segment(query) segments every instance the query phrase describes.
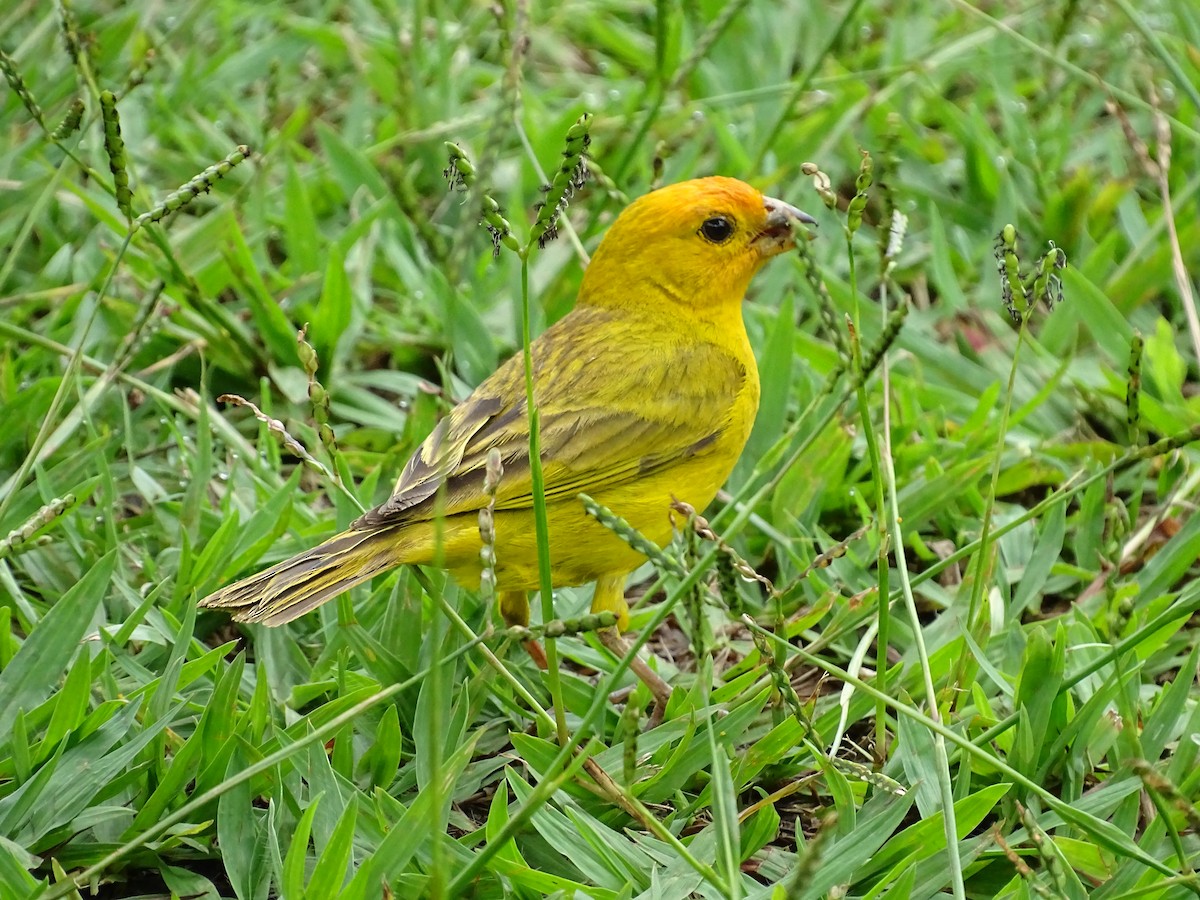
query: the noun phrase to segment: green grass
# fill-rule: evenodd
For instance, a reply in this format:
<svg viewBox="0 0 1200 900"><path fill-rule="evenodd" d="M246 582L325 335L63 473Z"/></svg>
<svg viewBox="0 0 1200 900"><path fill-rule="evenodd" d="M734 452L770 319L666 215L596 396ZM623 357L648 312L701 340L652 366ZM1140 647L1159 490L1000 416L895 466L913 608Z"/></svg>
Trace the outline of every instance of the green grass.
<svg viewBox="0 0 1200 900"><path fill-rule="evenodd" d="M61 8L20 0L0 11L6 93L0 94L0 804L0 896L404 898L412 897L777 898L826 897L1177 897L1197 894L1197 613L1200 609L1200 335L1193 296L1200 264L1200 14L1189 0L1025 5L912 2L630 4L599 0L543 4L94 4ZM710 173L732 174L819 215L818 239L757 277L745 313L763 376L763 406L744 458L707 516L719 541L692 535L643 572L633 630L677 689L661 727L644 729L649 695L580 622L552 623L558 683L537 671L479 597L431 570L381 578L283 629L237 626L194 605L207 591L319 541L384 496L406 458L447 408L522 344L524 277L533 334L570 309L585 258L623 203L655 185ZM545 250L495 258L477 212L487 190L522 244L572 123L588 112L595 171ZM1027 310L1022 295L1051 240L1070 263L1036 288L1064 301ZM478 170L472 190L448 191L446 141L458 142ZM1010 223L1019 234L1016 289L998 270L997 235ZM587 589L556 592L554 615L572 620L588 608ZM113 92L126 162L113 173L114 117L101 117L101 92ZM905 217L903 239L885 256L890 209ZM828 172L830 210L801 165ZM81 129L49 138L80 99ZM862 148L871 153L872 177L857 184ZM1021 324L1004 308L1008 282Z"/></svg>

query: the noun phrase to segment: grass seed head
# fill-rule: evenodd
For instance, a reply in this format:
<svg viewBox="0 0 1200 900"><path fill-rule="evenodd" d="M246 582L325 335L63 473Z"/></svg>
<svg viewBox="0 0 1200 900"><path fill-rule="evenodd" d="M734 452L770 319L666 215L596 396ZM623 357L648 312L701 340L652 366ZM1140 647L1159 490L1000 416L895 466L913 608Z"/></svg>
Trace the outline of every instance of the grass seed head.
<svg viewBox="0 0 1200 900"><path fill-rule="evenodd" d="M868 201L868 192L873 182L873 162L868 150L859 150L862 156L859 173L855 181L856 193L849 203L847 211L847 228L851 234L855 233L861 225L864 211Z"/></svg>
<svg viewBox="0 0 1200 900"><path fill-rule="evenodd" d="M60 18L60 27L66 50L73 63L78 67L82 53L82 42L75 13L69 0L59 0L58 7Z"/></svg>
<svg viewBox="0 0 1200 900"><path fill-rule="evenodd" d="M1001 281L1002 303L1015 323L1021 323L1022 313L1017 307L1016 298L1023 295L1021 281L1019 259L1017 255L1017 232L1013 224L1006 224L998 234L994 246L994 253Z"/></svg>
<svg viewBox="0 0 1200 900"><path fill-rule="evenodd" d="M79 129L85 106L83 100L76 96L72 101L62 121L50 134L50 139L60 143Z"/></svg>
<svg viewBox="0 0 1200 900"><path fill-rule="evenodd" d="M507 247L514 251L519 251L519 246L508 220L503 216L501 207L490 195L484 195L481 199L481 221L484 227L490 235L493 247L493 258L498 258L502 247Z"/></svg>
<svg viewBox="0 0 1200 900"><path fill-rule="evenodd" d="M41 530L60 518L76 504L76 495L68 493L45 504L29 518L0 541L0 559L15 555L27 549L47 543L53 539L46 535L37 535Z"/></svg>
<svg viewBox="0 0 1200 900"><path fill-rule="evenodd" d="M1043 302L1050 312L1063 300L1062 280L1057 273L1065 268L1067 263L1065 252L1050 241L1048 250L1040 259L1032 279L1032 286L1026 288L1028 305L1032 307L1039 301Z"/></svg>
<svg viewBox="0 0 1200 900"><path fill-rule="evenodd" d="M836 211L838 206L837 197L832 188L832 182L828 174L819 169L816 163L806 162L801 165L801 172L813 178L813 187L816 191L827 208Z"/></svg>
<svg viewBox="0 0 1200 900"><path fill-rule="evenodd" d="M472 163L458 144L451 142L445 142L444 145L449 154L447 167L443 169L443 175L446 179L450 190L455 191L466 192L475 182L476 171Z"/></svg>
<svg viewBox="0 0 1200 900"><path fill-rule="evenodd" d="M4 51L0 49L0 71L11 88L26 108L32 118L45 129L44 117L41 107L28 88L24 78L16 67L15 61Z"/></svg>
<svg viewBox="0 0 1200 900"><path fill-rule="evenodd" d="M251 155L251 150L245 145L240 145L223 160L209 167L191 179L150 210L140 215L133 223L134 230L151 222L158 222L188 205L201 193L208 193L214 184Z"/></svg>
<svg viewBox="0 0 1200 900"><path fill-rule="evenodd" d="M121 135L120 121L115 95L110 91L104 91L99 94L104 132L104 146L109 160L110 170L114 179L114 192L118 208L125 215L127 220L132 220L132 195L129 185L128 165L123 139Z"/></svg>
<svg viewBox="0 0 1200 900"><path fill-rule="evenodd" d="M544 188L545 197L538 210L538 215L530 231L530 245L535 243L541 248L557 236L559 222L573 196L586 182L588 175L586 152L591 140L590 129L593 117L591 113L584 113L568 130L561 162L551 183Z"/></svg>

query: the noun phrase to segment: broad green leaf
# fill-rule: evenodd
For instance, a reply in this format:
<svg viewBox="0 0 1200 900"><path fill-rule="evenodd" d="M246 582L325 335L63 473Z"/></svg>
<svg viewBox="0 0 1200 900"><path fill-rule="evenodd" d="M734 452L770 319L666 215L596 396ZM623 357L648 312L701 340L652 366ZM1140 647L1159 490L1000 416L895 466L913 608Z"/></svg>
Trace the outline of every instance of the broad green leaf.
<svg viewBox="0 0 1200 900"><path fill-rule="evenodd" d="M741 862L749 860L778 836L781 823L781 818L773 805L768 804L751 815L741 826L741 844L739 857Z"/></svg>
<svg viewBox="0 0 1200 900"><path fill-rule="evenodd" d="M837 816L836 830L839 835L851 835L858 826L858 799L849 781L841 771L823 759L821 765L824 780L833 802L833 810Z"/></svg>
<svg viewBox="0 0 1200 900"><path fill-rule="evenodd" d="M386 789L396 777L401 758L402 738L397 710L394 705L388 705L384 710L376 727L374 743L360 758L357 767L361 777L365 777L368 788L377 787Z"/></svg>
<svg viewBox="0 0 1200 900"><path fill-rule="evenodd" d="M353 337L346 334L351 321L353 300L350 285L346 275L344 255L339 245L335 243L329 246L320 298L310 320L309 337L325 370L324 381L341 364L342 336Z"/></svg>
<svg viewBox="0 0 1200 900"><path fill-rule="evenodd" d="M432 806L435 792L448 797L452 792L453 786L470 760L478 739L474 737L459 747L444 761L441 791L437 792L426 789L419 791L409 808L388 829L384 839L367 859L363 860L344 894L344 900L365 900L373 895L381 883L391 883L409 868L408 864L416 852L434 837L428 824L435 811Z"/></svg>
<svg viewBox="0 0 1200 900"><path fill-rule="evenodd" d="M507 785L501 784L493 795L484 827L488 843L491 844L500 839L500 834L509 821L508 792ZM495 852L496 858L508 860L520 867L526 867L515 841L510 837Z"/></svg>
<svg viewBox="0 0 1200 900"><path fill-rule="evenodd" d="M112 577L116 561L116 551L111 551L96 562L88 572L55 603L24 642L12 661L0 673L0 748L2 748L19 709L29 710L40 703L56 689L58 680L79 648L80 641L91 623Z"/></svg>
<svg viewBox="0 0 1200 900"><path fill-rule="evenodd" d="M352 853L358 809L357 797L352 794L327 844L322 849L305 892L306 900L337 900L347 879Z"/></svg>
<svg viewBox="0 0 1200 900"><path fill-rule="evenodd" d="M254 335L266 346L267 358L279 363L290 362L295 359L295 340L297 328L283 311L263 279L240 227L234 224L225 231L229 241L226 245L231 272L243 293L254 323Z"/></svg>
<svg viewBox="0 0 1200 900"><path fill-rule="evenodd" d="M907 813L913 802L914 793L910 792L903 797L880 793L863 805L853 832L839 834L825 850L811 881L804 885L798 896L804 900L814 900L825 897L830 888L839 884L850 884L857 880L864 866L887 841Z"/></svg>
<svg viewBox="0 0 1200 900"><path fill-rule="evenodd" d="M923 817L921 821L909 826L891 838L871 860L865 871L875 872L900 863L922 860L945 851L945 830L942 813L939 809L931 817ZM1013 786L1009 783L1000 782L986 787L977 792L954 803L956 829L960 841L972 832L986 817L996 814L1000 802Z"/></svg>
<svg viewBox="0 0 1200 900"><path fill-rule="evenodd" d="M221 894L212 882L201 874L189 870L183 867L160 863L157 867L157 871L161 876L165 885L175 896L198 900L220 900Z"/></svg>
<svg viewBox="0 0 1200 900"><path fill-rule="evenodd" d="M530 821L534 828L550 845L554 853L561 857L560 865L567 871L578 869L590 882L611 890L617 889L625 883L625 875L614 869L607 857L598 855L572 820L551 803L544 803L533 811ZM507 780L521 806L532 802L533 787L510 768L506 770Z"/></svg>
<svg viewBox="0 0 1200 900"><path fill-rule="evenodd" d="M245 656L241 651L220 675L206 704L197 730L204 733L203 754L199 776L196 781L195 790L202 793L225 778L234 746L232 739L236 731L237 703Z"/></svg>
<svg viewBox="0 0 1200 900"><path fill-rule="evenodd" d="M897 716L899 742L894 755L902 765L907 782L915 798L923 820L933 816L940 811L942 803L939 774L937 770L933 735L927 728L906 716Z"/></svg>
<svg viewBox="0 0 1200 900"><path fill-rule="evenodd" d="M186 786L197 778L199 765L203 752L204 734L202 729L198 729L173 755L155 790L145 801L125 835L130 838L155 824L172 806L176 806L184 798Z"/></svg>
<svg viewBox="0 0 1200 900"><path fill-rule="evenodd" d="M318 256L322 240L316 225L316 219L305 180L301 176L294 156L290 153L287 157L286 177L283 195L283 234L290 265L297 274L310 271Z"/></svg>
<svg viewBox="0 0 1200 900"><path fill-rule="evenodd" d="M90 700L91 670L91 656L87 653L80 653L73 662L61 690L54 697L54 712L50 717L50 723L42 737L42 749L43 755L53 750L62 739L79 727L88 711L88 704ZM15 755L18 749L15 745L13 749Z"/></svg>
<svg viewBox="0 0 1200 900"><path fill-rule="evenodd" d="M741 833L738 818L737 802L731 770L732 765L724 746L717 738L718 728L713 711L706 728L710 760L708 770L711 777L711 793L712 826L717 840L716 869L730 887L735 898L740 896ZM712 657L706 657L700 668L699 679L702 684L712 684Z"/></svg>
<svg viewBox="0 0 1200 900"><path fill-rule="evenodd" d="M1058 504L1047 511L1032 555L1027 563L1019 585L1014 595L1009 618L1018 620L1027 609L1040 610L1040 599L1052 568L1061 556L1065 534L1065 504Z"/></svg>
<svg viewBox="0 0 1200 900"><path fill-rule="evenodd" d="M792 384L795 327L792 292L787 292L775 316L774 326L759 361L759 368L762 385L758 414L743 456L743 463L754 463L777 440L779 423L785 420Z"/></svg>
<svg viewBox="0 0 1200 900"><path fill-rule="evenodd" d="M14 898L31 896L38 883L29 872L41 862L40 858L30 853L23 846L0 835L0 894Z"/></svg>
<svg viewBox="0 0 1200 900"><path fill-rule="evenodd" d="M633 895L594 886L582 881L572 880L558 875L540 871L506 858L498 854L489 864L493 871L511 880L518 889L524 889L525 893L517 895L530 898L562 896L567 897L585 896L597 900L621 900L622 896L629 897Z"/></svg>
<svg viewBox="0 0 1200 900"><path fill-rule="evenodd" d="M1066 635L1061 625L1052 644L1043 627L1036 626L1030 631L1014 701L1016 708L1024 713L1020 729L1028 728L1028 734L1018 732L1022 739L1017 742L1009 762L1014 768L1031 777L1036 771L1046 743L1052 741L1064 724L1064 701L1060 694L1065 670L1065 653Z"/></svg>
<svg viewBox="0 0 1200 900"><path fill-rule="evenodd" d="M131 734L131 727L139 712L140 702L134 701L123 705L121 711L86 738L63 753L53 768L53 773L35 794L33 787L38 779L31 780L0 803L0 833L11 835L26 846L37 848L37 842L56 828L65 825L82 812L95 797L110 789L112 783L174 717L168 716ZM122 744L115 746L123 738L129 738Z"/></svg>
<svg viewBox="0 0 1200 900"><path fill-rule="evenodd" d="M224 792L217 802L217 840L226 872L239 900L254 900L266 889L266 880L261 869L254 864L261 816L254 808L250 782L243 781ZM226 777L231 778L247 767L252 758L244 747L238 747L230 754Z"/></svg>
<svg viewBox="0 0 1200 900"><path fill-rule="evenodd" d="M1186 660L1179 666L1176 676L1161 692L1150 714L1146 716L1141 735L1142 754L1149 760L1158 760L1170 742L1184 738L1187 732L1180 728L1186 712L1187 705L1192 698L1192 690L1200 663L1200 643L1194 645Z"/></svg>
<svg viewBox="0 0 1200 900"><path fill-rule="evenodd" d="M297 824L287 851L279 885L281 896L286 898L303 897L304 893L306 861L308 857L308 847L313 821L322 798L322 794L316 794L305 808Z"/></svg>

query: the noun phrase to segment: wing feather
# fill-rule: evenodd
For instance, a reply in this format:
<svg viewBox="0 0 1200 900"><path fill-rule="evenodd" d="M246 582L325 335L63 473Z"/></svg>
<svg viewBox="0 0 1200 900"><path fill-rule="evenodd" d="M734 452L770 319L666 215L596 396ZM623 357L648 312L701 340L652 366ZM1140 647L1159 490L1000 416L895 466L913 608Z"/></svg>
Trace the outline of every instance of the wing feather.
<svg viewBox="0 0 1200 900"><path fill-rule="evenodd" d="M535 390L539 399L540 433L547 500L559 500L628 482L707 450L729 424L730 411L747 378L745 367L725 350L705 343L666 348L654 341L595 347L590 355L581 354L576 342L581 331L577 318L571 330L551 328L534 344ZM477 510L484 505L483 483L487 456L498 449L505 470L496 497L496 508L512 510L532 507L532 483L529 466L528 429L522 364L519 356L509 360L443 419L406 465L389 500L364 515L357 524L375 526L419 521ZM613 368L639 376L636 397L613 393Z"/></svg>

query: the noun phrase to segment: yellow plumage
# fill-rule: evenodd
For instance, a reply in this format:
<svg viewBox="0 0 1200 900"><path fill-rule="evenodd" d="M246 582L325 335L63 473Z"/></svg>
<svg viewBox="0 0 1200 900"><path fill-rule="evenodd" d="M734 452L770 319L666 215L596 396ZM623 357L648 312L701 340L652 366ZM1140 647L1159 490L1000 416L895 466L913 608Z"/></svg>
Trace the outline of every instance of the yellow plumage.
<svg viewBox="0 0 1200 900"><path fill-rule="evenodd" d="M809 219L797 210L730 178L706 178L666 187L636 200L615 221L587 268L575 309L534 341L531 348L540 429L554 586L597 583L593 611L610 610L627 626L623 580L644 558L586 514L577 496L586 492L660 545L670 538L669 508L673 497L702 510L727 478L750 433L759 400L758 374L739 308L750 279L766 260L792 246L790 221ZM518 355L504 364L441 422L402 471L391 498L321 545L209 595L201 606L234 608L235 619L277 625L294 618L376 574L401 564L439 564L467 587L477 587L480 578L478 512L488 501L483 489L485 458L498 449L505 469L496 496L495 532L497 586L505 620L523 624L529 616L525 593L539 586L529 460L528 422L522 361Z"/></svg>

